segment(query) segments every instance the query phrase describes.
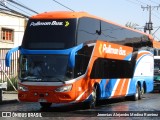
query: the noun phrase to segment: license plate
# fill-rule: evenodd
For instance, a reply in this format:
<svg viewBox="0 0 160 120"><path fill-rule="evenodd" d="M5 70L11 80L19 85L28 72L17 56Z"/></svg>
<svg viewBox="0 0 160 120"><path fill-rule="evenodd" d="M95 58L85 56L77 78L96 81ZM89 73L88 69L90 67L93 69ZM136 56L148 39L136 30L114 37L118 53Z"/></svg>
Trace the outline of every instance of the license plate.
<svg viewBox="0 0 160 120"><path fill-rule="evenodd" d="M39 99L38 102L47 102L47 100L45 99Z"/></svg>

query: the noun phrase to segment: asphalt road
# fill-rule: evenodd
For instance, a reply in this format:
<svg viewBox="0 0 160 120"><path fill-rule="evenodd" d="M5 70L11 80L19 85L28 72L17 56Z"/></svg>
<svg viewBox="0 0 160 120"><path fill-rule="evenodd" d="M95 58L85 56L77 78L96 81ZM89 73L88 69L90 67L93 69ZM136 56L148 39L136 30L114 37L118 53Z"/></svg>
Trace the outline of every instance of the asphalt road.
<svg viewBox="0 0 160 120"><path fill-rule="evenodd" d="M160 93L151 93L149 94L145 94L142 99L143 100L136 101L132 101L121 98L121 99L104 100L100 102L100 104L94 109L85 109L81 104L76 106L64 106L58 107L52 106L48 109L42 109L38 103L19 102L17 101L11 102L7 102L3 104L0 104L0 112L2 113L7 112L11 113L11 116L15 118L28 117L49 117L61 119L65 120L64 119L70 120L69 119L75 120L73 119L80 120L84 120L88 118L88 117L94 119L98 119L102 120L107 118L108 119L121 119L126 120L131 119L135 120L140 119L151 119L160 119Z"/></svg>

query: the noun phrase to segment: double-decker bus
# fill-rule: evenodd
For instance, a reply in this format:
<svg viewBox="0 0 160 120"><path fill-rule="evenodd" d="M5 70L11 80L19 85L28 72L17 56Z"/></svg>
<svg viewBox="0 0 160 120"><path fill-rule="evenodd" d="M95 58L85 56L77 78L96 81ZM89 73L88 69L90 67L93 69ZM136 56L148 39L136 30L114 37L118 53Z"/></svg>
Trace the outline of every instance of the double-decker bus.
<svg viewBox="0 0 160 120"><path fill-rule="evenodd" d="M47 12L33 16L29 20L25 32L21 46L10 50L6 55L6 65L10 66L11 62L10 60L12 52L19 50L20 51L19 66L18 97L20 101L33 102L39 102L42 107L48 107L53 104L58 105L62 105L80 103L86 103L85 106L93 109L99 100L106 99L129 96L134 100L142 99L142 94L153 91L153 70L154 66L153 51L153 41L151 36L139 31L134 30L111 22L84 12L61 12ZM36 72L31 72L33 68Z"/></svg>

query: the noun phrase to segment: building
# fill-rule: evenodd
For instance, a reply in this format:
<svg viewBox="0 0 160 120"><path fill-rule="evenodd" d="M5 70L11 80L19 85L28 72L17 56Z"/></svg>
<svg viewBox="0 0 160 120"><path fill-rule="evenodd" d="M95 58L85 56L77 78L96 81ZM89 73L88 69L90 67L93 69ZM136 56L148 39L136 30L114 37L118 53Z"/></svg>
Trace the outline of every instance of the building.
<svg viewBox="0 0 160 120"><path fill-rule="evenodd" d="M17 52L12 55L12 64L11 68L7 68L5 65L5 57L8 50L15 47L20 46L23 38L25 28L27 21L26 17L22 16L21 14L13 13L10 12L6 10L0 9L0 83L6 81L7 82L6 73L9 78L13 78L13 77L17 76L17 69L19 53ZM6 74L4 74L5 71Z"/></svg>
<svg viewBox="0 0 160 120"><path fill-rule="evenodd" d="M0 48L11 48L19 46L21 44L24 33L26 22L26 18L18 14L12 13L8 11L4 10L0 10Z"/></svg>

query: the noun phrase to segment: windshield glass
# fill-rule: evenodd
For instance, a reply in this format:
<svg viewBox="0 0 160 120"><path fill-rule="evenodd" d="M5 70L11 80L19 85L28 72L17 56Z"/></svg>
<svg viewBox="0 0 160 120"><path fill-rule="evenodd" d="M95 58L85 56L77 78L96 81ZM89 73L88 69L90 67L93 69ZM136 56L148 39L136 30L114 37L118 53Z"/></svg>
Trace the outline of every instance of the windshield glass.
<svg viewBox="0 0 160 120"><path fill-rule="evenodd" d="M20 72L19 76L20 80L25 81L49 81L53 82L54 81L61 82L66 81L70 79L71 79L71 74L67 73L68 71L68 55L21 55L20 58Z"/></svg>
<svg viewBox="0 0 160 120"><path fill-rule="evenodd" d="M50 20L44 19L43 20L37 19L32 19L28 21L27 27L23 38L22 47L26 49L41 49L45 50L58 49L67 49L72 47L75 46L76 30L76 19L54 19Z"/></svg>

